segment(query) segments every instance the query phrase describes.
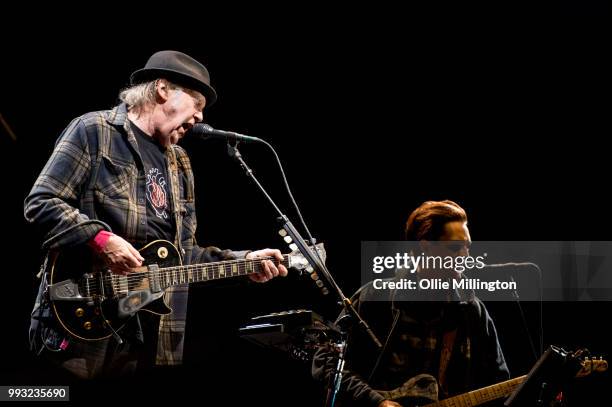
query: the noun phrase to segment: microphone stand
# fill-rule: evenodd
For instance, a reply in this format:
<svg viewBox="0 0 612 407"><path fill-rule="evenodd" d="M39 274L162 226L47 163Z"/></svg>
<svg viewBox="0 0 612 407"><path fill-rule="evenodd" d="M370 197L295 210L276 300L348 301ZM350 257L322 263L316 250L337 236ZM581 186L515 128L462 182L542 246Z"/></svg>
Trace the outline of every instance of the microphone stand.
<svg viewBox="0 0 612 407"><path fill-rule="evenodd" d="M350 315L344 314L336 324L339 327L340 339L336 344L330 344L330 346L335 353L336 359L332 376L331 374L328 380L325 404L326 407L334 407L341 384L345 362L345 357L348 345L348 332L347 328L344 324L352 319Z"/></svg>
<svg viewBox="0 0 612 407"><path fill-rule="evenodd" d="M253 181L271 204L279 215L278 220L282 223L282 227L292 239L297 246L299 250L318 274L324 276L335 292L339 299L345 311L360 328L364 330L374 343L379 350L383 347L380 341L366 322L358 313L354 307L350 299L346 297L321 259L316 249L313 251L308 245L289 219L279 208L255 176L252 170L243 159L241 154L237 147L238 142L233 145L228 142L228 154L233 158L238 161L248 177ZM336 395L339 389L342 376L342 368L344 364L344 357L347 341L347 335L342 335L342 342L339 347L338 361L334 372L333 389L328 389L334 394L327 397L326 406L333 407L335 403ZM310 241L312 245L316 242Z"/></svg>

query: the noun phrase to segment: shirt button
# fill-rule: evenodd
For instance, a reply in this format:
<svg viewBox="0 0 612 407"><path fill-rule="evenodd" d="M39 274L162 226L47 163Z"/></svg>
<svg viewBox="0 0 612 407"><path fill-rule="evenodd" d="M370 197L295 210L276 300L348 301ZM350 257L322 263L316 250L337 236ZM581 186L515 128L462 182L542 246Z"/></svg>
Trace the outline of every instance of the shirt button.
<svg viewBox="0 0 612 407"><path fill-rule="evenodd" d="M145 225L146 221L145 223L145 220L141 220L140 223L141 225Z"/></svg>
<svg viewBox="0 0 612 407"><path fill-rule="evenodd" d="M138 201L138 203L142 203L140 204L144 203L144 199L143 198L139 198Z"/></svg>

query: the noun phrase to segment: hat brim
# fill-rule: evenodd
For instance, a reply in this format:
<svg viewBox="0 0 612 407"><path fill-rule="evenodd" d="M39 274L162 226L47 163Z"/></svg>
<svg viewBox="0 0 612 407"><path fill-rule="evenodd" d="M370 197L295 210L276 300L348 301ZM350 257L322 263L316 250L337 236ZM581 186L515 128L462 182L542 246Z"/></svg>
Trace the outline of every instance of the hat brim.
<svg viewBox="0 0 612 407"><path fill-rule="evenodd" d="M133 73L130 78L130 83L134 85L161 78L166 79L181 86L198 91L206 98L206 107L213 105L217 99L217 94L214 88L199 80L195 79L180 72L169 69L140 69Z"/></svg>

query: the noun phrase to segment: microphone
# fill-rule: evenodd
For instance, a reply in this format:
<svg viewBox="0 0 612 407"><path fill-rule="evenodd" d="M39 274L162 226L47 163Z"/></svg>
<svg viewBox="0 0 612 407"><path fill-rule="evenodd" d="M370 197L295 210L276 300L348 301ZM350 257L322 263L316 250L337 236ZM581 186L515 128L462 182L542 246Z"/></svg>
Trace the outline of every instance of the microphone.
<svg viewBox="0 0 612 407"><path fill-rule="evenodd" d="M531 267L539 269L538 265L534 263L530 262L507 262L509 263L485 264L485 268L498 268L517 267Z"/></svg>
<svg viewBox="0 0 612 407"><path fill-rule="evenodd" d="M541 287L542 281L542 271L538 264L531 262L506 262L508 263L486 264L482 271L494 271L507 272L524 271L535 272L538 278Z"/></svg>
<svg viewBox="0 0 612 407"><path fill-rule="evenodd" d="M216 138L223 139L228 141L243 142L247 143L250 142L264 142L260 138L244 135L239 133L215 129L208 124L204 123L197 123L190 129L190 133L197 136L207 139Z"/></svg>
<svg viewBox="0 0 612 407"><path fill-rule="evenodd" d="M512 274L525 270L536 273L539 281L540 287L542 283L542 272L540 268L536 263L530 262L508 262L506 263L499 263L485 264L485 267L480 271L493 271L506 272L510 273L512 282L514 279Z"/></svg>

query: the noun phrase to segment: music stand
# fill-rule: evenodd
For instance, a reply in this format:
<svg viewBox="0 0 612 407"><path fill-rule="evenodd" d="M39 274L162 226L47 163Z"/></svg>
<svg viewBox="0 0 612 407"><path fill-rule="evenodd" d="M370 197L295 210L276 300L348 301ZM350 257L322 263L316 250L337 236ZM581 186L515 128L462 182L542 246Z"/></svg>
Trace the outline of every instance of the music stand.
<svg viewBox="0 0 612 407"><path fill-rule="evenodd" d="M240 328L240 337L265 348L274 348L284 352L288 352L293 359L311 362L314 353L317 347L338 335L334 326L312 310L299 309L279 312L251 318L249 324Z"/></svg>
<svg viewBox="0 0 612 407"><path fill-rule="evenodd" d="M538 406L536 407L548 406L576 374L580 369L580 363L567 352L558 347L550 346L539 359L533 367L525 379L504 403L506 407L527 407Z"/></svg>

